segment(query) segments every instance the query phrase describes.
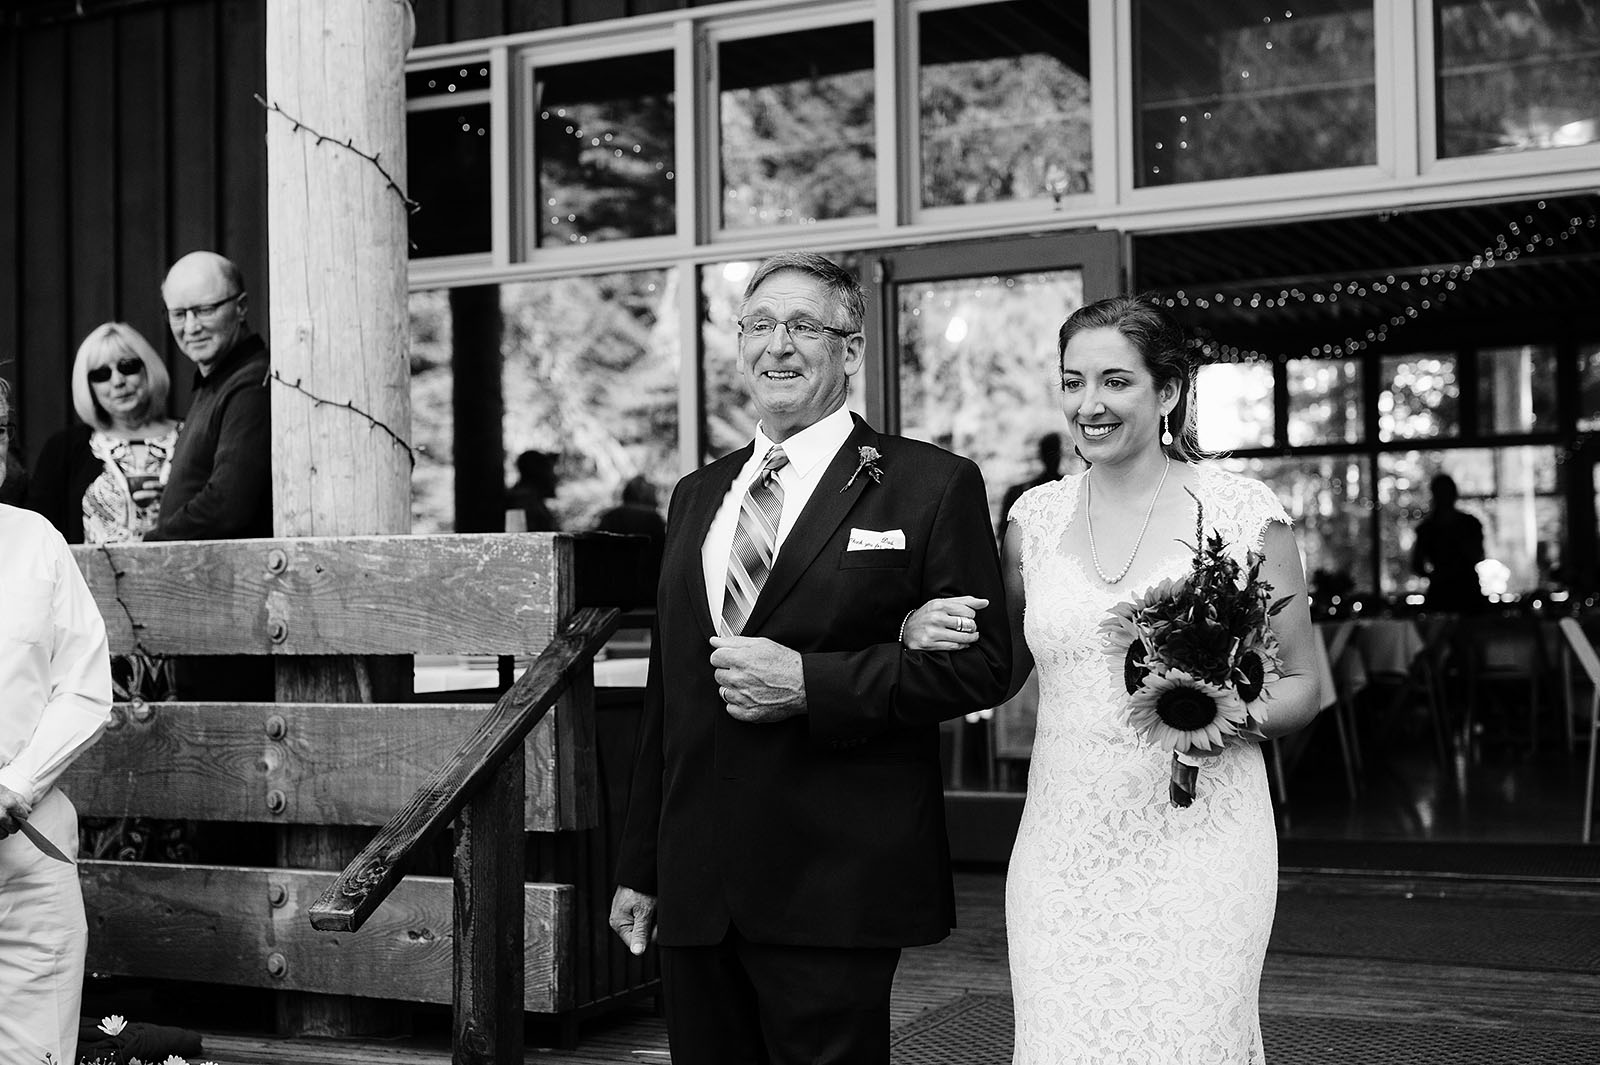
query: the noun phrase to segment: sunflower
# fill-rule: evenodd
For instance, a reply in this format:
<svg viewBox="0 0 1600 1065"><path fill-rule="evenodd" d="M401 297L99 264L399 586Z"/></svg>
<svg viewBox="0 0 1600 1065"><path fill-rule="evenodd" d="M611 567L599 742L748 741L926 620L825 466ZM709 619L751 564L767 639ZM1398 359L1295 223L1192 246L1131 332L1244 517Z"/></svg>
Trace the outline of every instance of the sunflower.
<svg viewBox="0 0 1600 1065"><path fill-rule="evenodd" d="M1194 750L1210 753L1220 750L1226 738L1235 735L1248 716L1238 694L1231 688L1209 684L1180 670L1172 670L1164 674L1152 673L1145 677L1142 686L1130 696L1127 711L1127 723L1153 745L1178 753Z"/></svg>
<svg viewBox="0 0 1600 1065"><path fill-rule="evenodd" d="M1101 622L1099 629L1102 635L1102 648L1110 667L1122 676L1125 688L1129 694L1137 691L1149 670L1145 662L1148 653L1143 632L1136 623L1118 613L1114 608L1110 615Z"/></svg>

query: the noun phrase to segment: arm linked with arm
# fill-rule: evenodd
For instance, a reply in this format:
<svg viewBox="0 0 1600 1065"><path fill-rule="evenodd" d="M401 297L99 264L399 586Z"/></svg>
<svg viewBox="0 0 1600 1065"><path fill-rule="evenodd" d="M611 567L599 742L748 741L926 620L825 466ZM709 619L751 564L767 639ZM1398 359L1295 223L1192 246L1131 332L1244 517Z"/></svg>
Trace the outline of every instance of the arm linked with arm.
<svg viewBox="0 0 1600 1065"><path fill-rule="evenodd" d="M812 736L825 741L867 738L904 725L934 723L1000 703L1010 678L1012 651L1010 628L1002 616L1003 586L981 474L971 462L961 461L946 485L931 525L922 581L921 598L968 595L989 599L991 605L978 616L979 641L960 651L910 651L893 639L855 651L810 653L803 656L805 688Z"/></svg>

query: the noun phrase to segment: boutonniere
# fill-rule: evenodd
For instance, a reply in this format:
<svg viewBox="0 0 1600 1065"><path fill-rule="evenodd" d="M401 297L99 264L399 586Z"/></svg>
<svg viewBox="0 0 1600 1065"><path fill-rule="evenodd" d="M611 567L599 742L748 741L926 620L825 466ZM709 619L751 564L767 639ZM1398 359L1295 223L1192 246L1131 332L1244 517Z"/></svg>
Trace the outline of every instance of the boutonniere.
<svg viewBox="0 0 1600 1065"><path fill-rule="evenodd" d="M882 456L875 447L861 445L858 449L858 464L848 481L841 489L841 493L846 490L853 484L857 477L864 473L868 475L874 483L880 483L883 478L883 472L878 463Z"/></svg>

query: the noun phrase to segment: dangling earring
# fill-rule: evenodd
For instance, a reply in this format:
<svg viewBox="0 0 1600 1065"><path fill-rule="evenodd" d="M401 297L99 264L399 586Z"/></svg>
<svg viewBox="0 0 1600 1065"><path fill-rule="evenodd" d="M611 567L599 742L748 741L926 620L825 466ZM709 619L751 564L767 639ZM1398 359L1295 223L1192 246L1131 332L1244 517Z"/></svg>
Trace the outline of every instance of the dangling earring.
<svg viewBox="0 0 1600 1065"><path fill-rule="evenodd" d="M1174 442L1174 438L1170 431L1167 414L1163 414L1161 420L1162 430L1160 439L1161 443L1164 447L1171 447Z"/></svg>

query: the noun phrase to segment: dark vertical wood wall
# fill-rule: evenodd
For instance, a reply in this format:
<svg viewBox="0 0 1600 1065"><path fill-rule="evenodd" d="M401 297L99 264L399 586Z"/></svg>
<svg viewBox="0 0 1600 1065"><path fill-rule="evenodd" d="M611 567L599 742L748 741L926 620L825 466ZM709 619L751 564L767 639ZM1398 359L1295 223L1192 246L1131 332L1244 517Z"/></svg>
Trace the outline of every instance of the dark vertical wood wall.
<svg viewBox="0 0 1600 1065"><path fill-rule="evenodd" d="M264 112L252 95L264 91L264 0L188 0L166 3L124 3L99 10L90 2L81 16L58 5L23 9L0 32L0 328L0 371L19 387L18 420L30 461L48 435L73 421L68 378L78 342L95 326L107 320L127 320L163 352L173 373L173 412L187 409L192 371L166 330L158 288L168 264L198 247L217 250L239 263L251 293L251 318L259 328L267 319Z"/></svg>

